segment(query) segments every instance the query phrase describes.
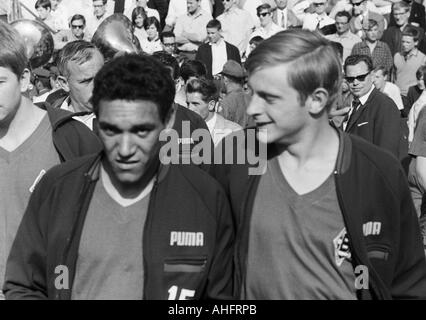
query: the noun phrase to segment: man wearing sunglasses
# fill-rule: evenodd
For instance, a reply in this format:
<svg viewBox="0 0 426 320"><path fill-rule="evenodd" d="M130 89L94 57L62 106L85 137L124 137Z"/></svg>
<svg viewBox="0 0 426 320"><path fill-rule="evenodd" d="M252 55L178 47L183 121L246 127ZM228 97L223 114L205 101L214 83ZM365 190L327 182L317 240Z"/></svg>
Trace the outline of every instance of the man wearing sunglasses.
<svg viewBox="0 0 426 320"><path fill-rule="evenodd" d="M90 42L92 37L93 36L86 31L86 20L84 16L79 14L72 16L72 17L69 25L70 29L58 32L55 36L55 49L59 50L63 48L67 43L79 40L82 40Z"/></svg>
<svg viewBox="0 0 426 320"><path fill-rule="evenodd" d="M377 13L370 10L369 9L367 0L350 0L352 7L352 18L350 21L350 28L351 32L357 35L362 38L364 37L363 29L368 29L369 18L377 21L378 27L379 28L378 33L378 37L381 37L386 27L386 22L382 15Z"/></svg>
<svg viewBox="0 0 426 320"><path fill-rule="evenodd" d="M376 145L391 152L394 156L399 157L401 135L400 130L400 113L395 103L389 97L382 93L373 86L373 66L371 58L365 55L351 55L345 61L344 67L345 77L354 100L353 101L346 120L343 123L343 129L347 132L359 136Z"/></svg>

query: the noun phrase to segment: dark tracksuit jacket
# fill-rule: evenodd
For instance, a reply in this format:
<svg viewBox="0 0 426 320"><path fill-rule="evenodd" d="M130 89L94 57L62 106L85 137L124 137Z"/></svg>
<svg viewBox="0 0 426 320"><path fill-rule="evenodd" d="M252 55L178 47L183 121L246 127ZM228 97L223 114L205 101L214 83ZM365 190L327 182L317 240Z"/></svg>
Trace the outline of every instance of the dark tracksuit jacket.
<svg viewBox="0 0 426 320"><path fill-rule="evenodd" d="M356 291L359 299L424 298L426 298L426 263L418 221L404 172L397 159L386 152L360 138L340 132L340 142L343 146L339 155L334 176L338 200L348 235L354 270L358 266L367 266L369 276L369 288ZM234 260L236 269L234 283L235 297L239 298L242 285L246 275L250 222L254 202L261 175L248 175L248 164L239 165L216 165L211 168L211 173L224 187L229 197L237 229ZM371 222L380 223L380 234L364 234L364 226ZM273 145L268 147L268 158L275 156ZM252 146L246 146L244 150L251 150ZM282 264L284 269L286 264L284 260ZM231 135L224 139L232 139Z"/></svg>
<svg viewBox="0 0 426 320"><path fill-rule="evenodd" d="M168 299L170 290L177 288L179 298L184 289L193 292L192 298L226 299L232 297L232 262L234 230L228 201L220 185L205 172L194 166L178 166L161 166L152 191L142 239L144 271L144 286L141 290L145 299ZM3 291L7 299L71 299L80 241L86 216L98 178L101 155L91 155L86 157L67 162L48 171L38 184L30 200L10 253L6 269L6 277ZM59 266L67 266L69 273L69 285L67 289L55 286L57 275L54 269ZM177 232L181 240L176 242ZM193 242L195 233L197 242Z"/></svg>
<svg viewBox="0 0 426 320"><path fill-rule="evenodd" d="M52 127L52 135L53 143L58 154L61 162L71 160L86 155L99 153L103 149L100 139L89 129L83 124L71 118L75 115L65 110L51 108L49 104L38 104L38 106L46 110Z"/></svg>

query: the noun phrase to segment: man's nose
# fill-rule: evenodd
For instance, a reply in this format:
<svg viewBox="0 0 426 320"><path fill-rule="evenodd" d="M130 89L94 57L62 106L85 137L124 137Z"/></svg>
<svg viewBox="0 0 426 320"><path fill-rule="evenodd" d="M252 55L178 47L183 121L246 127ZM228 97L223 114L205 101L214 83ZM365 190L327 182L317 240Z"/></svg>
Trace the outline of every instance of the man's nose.
<svg viewBox="0 0 426 320"><path fill-rule="evenodd" d="M134 145L132 139L129 134L123 134L119 142L119 149L118 147L119 156L123 158L127 158L132 156L134 152Z"/></svg>

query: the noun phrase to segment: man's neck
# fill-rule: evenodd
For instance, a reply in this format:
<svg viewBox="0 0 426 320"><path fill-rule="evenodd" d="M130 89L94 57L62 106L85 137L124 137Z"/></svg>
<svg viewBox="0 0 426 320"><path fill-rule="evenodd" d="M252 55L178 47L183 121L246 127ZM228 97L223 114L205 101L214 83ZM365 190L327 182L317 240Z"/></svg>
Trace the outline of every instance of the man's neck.
<svg viewBox="0 0 426 320"><path fill-rule="evenodd" d="M232 5L227 11L226 9L226 12L230 12L236 9L238 7L236 5Z"/></svg>
<svg viewBox="0 0 426 320"><path fill-rule="evenodd" d="M348 35L349 34L349 30L344 31L346 32L341 33L337 32L337 35L341 37L345 35Z"/></svg>
<svg viewBox="0 0 426 320"><path fill-rule="evenodd" d="M191 13L190 11L189 15L192 16L197 16L201 10L201 7L198 7L196 10Z"/></svg>
<svg viewBox="0 0 426 320"><path fill-rule="evenodd" d="M372 41L368 39L366 39L366 43L370 46L375 46L377 44L378 40L377 39L374 41Z"/></svg>
<svg viewBox="0 0 426 320"><path fill-rule="evenodd" d="M74 110L75 113L80 112L93 112L92 110L80 105L81 104L76 103L70 96L70 103L69 105L72 110Z"/></svg>

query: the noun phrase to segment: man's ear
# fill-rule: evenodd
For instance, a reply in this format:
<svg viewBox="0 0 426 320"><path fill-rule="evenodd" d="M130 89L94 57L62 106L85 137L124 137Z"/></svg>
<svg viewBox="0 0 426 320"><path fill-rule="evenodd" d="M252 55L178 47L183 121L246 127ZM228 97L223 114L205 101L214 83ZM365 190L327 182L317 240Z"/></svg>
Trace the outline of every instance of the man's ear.
<svg viewBox="0 0 426 320"><path fill-rule="evenodd" d="M31 72L26 68L21 75L20 79L21 93L24 93L28 91L29 89L31 74Z"/></svg>
<svg viewBox="0 0 426 320"><path fill-rule="evenodd" d="M215 100L211 100L208 104L208 108L209 112L215 112L216 110L216 102Z"/></svg>
<svg viewBox="0 0 426 320"><path fill-rule="evenodd" d="M305 106L308 107L308 111L313 115L320 115L326 107L328 103L329 97L328 91L326 89L322 88L316 88L313 93L309 95L306 101Z"/></svg>
<svg viewBox="0 0 426 320"><path fill-rule="evenodd" d="M165 123L165 129L170 129L174 126L176 114L176 106L177 105L173 104L169 111L168 115L166 116Z"/></svg>
<svg viewBox="0 0 426 320"><path fill-rule="evenodd" d="M57 77L57 81L62 89L67 92L71 92L70 91L68 80L66 77L60 75Z"/></svg>

